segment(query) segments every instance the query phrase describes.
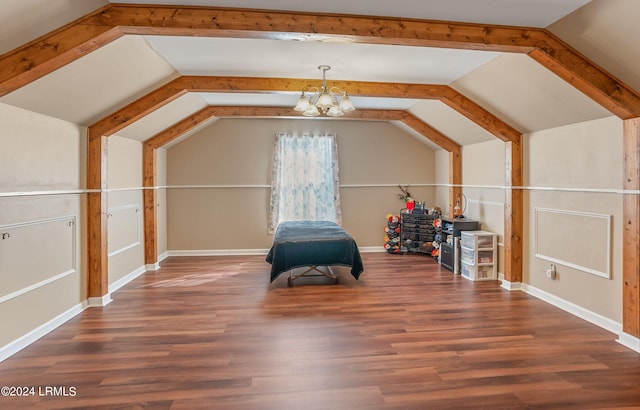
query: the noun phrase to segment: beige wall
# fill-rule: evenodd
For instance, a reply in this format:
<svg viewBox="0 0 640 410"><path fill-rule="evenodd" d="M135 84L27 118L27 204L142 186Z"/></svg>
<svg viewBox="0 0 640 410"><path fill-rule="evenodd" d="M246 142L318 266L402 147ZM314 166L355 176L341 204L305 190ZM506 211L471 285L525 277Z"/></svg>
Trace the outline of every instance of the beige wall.
<svg viewBox="0 0 640 410"><path fill-rule="evenodd" d="M81 304L86 298L83 258L84 229L83 196L77 192L84 186L84 137L86 130L73 124L2 104L0 104L0 210L0 234L7 234L0 242L0 320L2 324L0 335L0 348L21 337Z"/></svg>
<svg viewBox="0 0 640 410"><path fill-rule="evenodd" d="M142 269L144 265L144 229L142 195L142 191L138 189L121 191L109 192L108 197L108 273L110 285L135 271Z"/></svg>
<svg viewBox="0 0 640 410"><path fill-rule="evenodd" d="M157 222L156 231L156 247L158 258L161 259L165 256L168 250L167 245L167 210L166 187L167 183L166 166L166 149L162 148L157 150L156 157L156 161L157 205L157 213L156 218Z"/></svg>
<svg viewBox="0 0 640 410"><path fill-rule="evenodd" d="M496 138L495 140L466 146L462 148L462 158L463 204L465 217L480 221L480 229L496 233L498 237L498 272L503 273L504 240L505 160L505 144Z"/></svg>
<svg viewBox="0 0 640 410"><path fill-rule="evenodd" d="M449 153L444 150L439 150L435 152L435 181L437 185L435 191L435 204L442 209L443 213L446 214L449 206Z"/></svg>
<svg viewBox="0 0 640 410"><path fill-rule="evenodd" d="M0 103L0 121L3 125L0 133L0 239L0 272L0 319L4 325L0 335L0 349L11 349L10 344L36 330L68 317L69 312L82 310L86 304L86 244L85 197L86 129L74 124ZM144 267L144 244L142 210L142 151L140 142L113 136L108 139L108 167L109 285L135 272L141 273Z"/></svg>
<svg viewBox="0 0 640 410"><path fill-rule="evenodd" d="M115 135L108 138L108 161L107 166L108 188L108 226L109 284L111 285L135 271L140 271L144 266L144 232L142 178L142 145L139 141L123 138Z"/></svg>
<svg viewBox="0 0 640 410"><path fill-rule="evenodd" d="M602 119L526 134L523 139L524 217L523 282L533 288L618 323L622 320L621 278L622 266L621 242L622 197L620 193L623 177L622 122L614 116ZM505 156L504 143L497 140L462 147L463 172L463 192L467 198L466 216L480 221L482 229L497 233L499 237L499 272L504 274L504 184ZM447 205L448 161L446 152L440 150L436 153L437 203L445 210ZM553 262L558 270L558 280L547 279L546 271ZM602 272L604 266L609 268L610 279L592 272Z"/></svg>
<svg viewBox="0 0 640 410"><path fill-rule="evenodd" d="M525 185L530 186L525 195L524 282L569 302L620 323L622 319L622 225L622 195L617 192L622 189L623 171L622 121L614 117L567 126L526 135L524 139ZM548 256L560 259L556 264L560 279L553 281L546 278L546 270L552 262L544 258ZM607 266L608 254L611 261L609 267L612 277L606 278L587 272L588 268ZM604 222L607 218L611 218L609 231ZM546 221L556 222L556 226L549 226ZM575 259L583 266L575 267ZM607 248L607 238L612 244Z"/></svg>
<svg viewBox="0 0 640 410"><path fill-rule="evenodd" d="M433 206L435 199L433 184L435 180L434 152L422 142L389 123L371 122L309 120L298 121L284 120L231 119L219 121L167 150L167 224L168 250L208 250L269 249L273 237L267 234L269 191L275 134L279 132L311 133L316 132L332 132L337 134L340 168L343 225L354 237L361 247L382 246L384 219L387 213L398 212L403 205L395 196L398 191L397 184L412 184L411 191L415 198Z"/></svg>

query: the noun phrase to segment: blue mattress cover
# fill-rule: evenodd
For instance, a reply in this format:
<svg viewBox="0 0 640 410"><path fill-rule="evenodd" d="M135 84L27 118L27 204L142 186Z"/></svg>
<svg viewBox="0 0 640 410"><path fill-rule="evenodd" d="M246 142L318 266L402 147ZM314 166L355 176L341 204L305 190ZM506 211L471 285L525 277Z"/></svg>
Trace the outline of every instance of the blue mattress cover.
<svg viewBox="0 0 640 410"><path fill-rule="evenodd" d="M275 234L273 244L265 260L272 265L271 274L271 281L275 280L281 273L298 267L343 265L351 267L351 273L357 280L364 269L361 257L355 240L337 223L328 221L288 221L279 224Z"/></svg>

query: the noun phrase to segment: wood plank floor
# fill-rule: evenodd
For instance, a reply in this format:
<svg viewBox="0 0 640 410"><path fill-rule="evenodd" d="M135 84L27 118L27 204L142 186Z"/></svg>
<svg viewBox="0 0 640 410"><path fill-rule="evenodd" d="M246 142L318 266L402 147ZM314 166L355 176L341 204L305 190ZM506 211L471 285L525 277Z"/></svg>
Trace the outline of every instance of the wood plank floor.
<svg viewBox="0 0 640 410"><path fill-rule="evenodd" d="M521 292L501 290L498 282L471 282L442 269L427 256L364 253L365 274L356 282L345 268L338 268L340 283L332 285L326 277L302 279L289 289L285 274L269 285L269 267L262 257L186 257L165 259L160 270L145 274L115 293L111 305L88 310L0 364L0 386L34 386L37 394L27 397L0 397L1 409L47 408L256 409L603 409L640 408L640 355L615 342L616 336ZM74 396L43 395L47 386L61 387Z"/></svg>

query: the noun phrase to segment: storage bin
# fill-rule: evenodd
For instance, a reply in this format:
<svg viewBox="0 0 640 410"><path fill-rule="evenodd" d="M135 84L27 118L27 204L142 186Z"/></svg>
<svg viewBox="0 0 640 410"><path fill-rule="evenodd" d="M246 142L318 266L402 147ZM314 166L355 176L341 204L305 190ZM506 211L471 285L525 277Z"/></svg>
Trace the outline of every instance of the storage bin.
<svg viewBox="0 0 640 410"><path fill-rule="evenodd" d="M493 246L494 236L492 235L479 235L477 238L477 247L478 249L483 248L492 248Z"/></svg>
<svg viewBox="0 0 640 410"><path fill-rule="evenodd" d="M475 252L473 249L469 249L462 246L461 251L461 261L470 264L475 264Z"/></svg>
<svg viewBox="0 0 640 410"><path fill-rule="evenodd" d="M492 264L494 261L494 254L493 250L477 251L463 247L461 250L461 260L471 265L476 264ZM477 261L476 258L476 252L477 254Z"/></svg>
<svg viewBox="0 0 640 410"><path fill-rule="evenodd" d="M481 231L462 231L461 234L461 246L472 249L480 249L482 248L490 249L494 248L495 234L489 232Z"/></svg>
<svg viewBox="0 0 640 410"><path fill-rule="evenodd" d="M468 264L463 261L461 264L461 275L467 279L475 281L492 280L496 280L497 276L494 265L472 265Z"/></svg>
<svg viewBox="0 0 640 410"><path fill-rule="evenodd" d="M488 250L484 251L478 251L477 254L477 259L476 263L481 264L489 264L494 263L494 254L493 250Z"/></svg>

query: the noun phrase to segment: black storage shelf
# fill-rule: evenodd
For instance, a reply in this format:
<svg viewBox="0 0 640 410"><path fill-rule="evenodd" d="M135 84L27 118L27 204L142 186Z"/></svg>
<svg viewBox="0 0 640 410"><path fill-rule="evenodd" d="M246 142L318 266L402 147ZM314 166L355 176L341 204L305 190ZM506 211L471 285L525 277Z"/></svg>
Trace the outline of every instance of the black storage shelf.
<svg viewBox="0 0 640 410"><path fill-rule="evenodd" d="M478 221L462 218L441 218L441 229L442 235L440 235L441 243L439 244L440 250L440 262L442 266L455 273L459 273L460 259L460 253L458 241L462 231L474 231L478 229L479 225Z"/></svg>
<svg viewBox="0 0 640 410"><path fill-rule="evenodd" d="M478 221L468 219L464 218L442 218L442 231L446 233L455 237L460 237L461 231L478 230Z"/></svg>
<svg viewBox="0 0 640 410"><path fill-rule="evenodd" d="M404 211L400 215L400 226L401 230L400 237L401 247L402 251L420 253L431 254L433 249L432 244L435 233L435 228L433 224L436 217L432 214L427 214L422 211L414 211L412 214Z"/></svg>

